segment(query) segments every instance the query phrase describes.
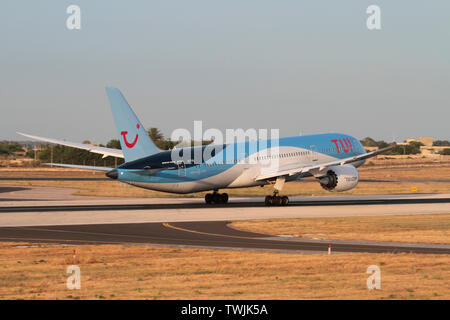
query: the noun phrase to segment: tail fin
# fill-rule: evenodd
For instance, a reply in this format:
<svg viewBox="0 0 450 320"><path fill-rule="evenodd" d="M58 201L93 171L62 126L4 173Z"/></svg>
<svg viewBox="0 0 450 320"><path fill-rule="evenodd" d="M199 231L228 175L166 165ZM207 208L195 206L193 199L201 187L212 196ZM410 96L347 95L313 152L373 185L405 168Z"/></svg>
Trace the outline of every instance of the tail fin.
<svg viewBox="0 0 450 320"><path fill-rule="evenodd" d="M156 146L151 139L122 94L117 88L106 87L106 91L110 104L118 133L119 140L121 144L123 154L126 162L135 160L161 152Z"/></svg>

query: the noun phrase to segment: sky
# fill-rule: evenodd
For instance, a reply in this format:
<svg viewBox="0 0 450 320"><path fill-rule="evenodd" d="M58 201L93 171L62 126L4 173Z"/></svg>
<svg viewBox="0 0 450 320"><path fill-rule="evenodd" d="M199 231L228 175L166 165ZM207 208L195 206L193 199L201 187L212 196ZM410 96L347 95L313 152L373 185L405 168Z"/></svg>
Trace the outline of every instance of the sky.
<svg viewBox="0 0 450 320"><path fill-rule="evenodd" d="M116 137L116 131L104 88L112 85L120 89L146 128L157 127L168 137L177 128L185 128L193 132L193 121L203 120L203 128L234 129L280 129L280 136L329 132L343 132L361 139L368 136L378 140L399 141L412 137L431 136L437 139L450 139L450 4L449 0L425 1L364 1L232 0L112 1L100 0L42 1L2 0L0 15L0 140L24 140L16 131L73 141L106 142ZM66 27L67 7L73 3L81 8L81 30L70 30ZM368 6L373 4L380 6L381 30L369 30L366 25Z"/></svg>

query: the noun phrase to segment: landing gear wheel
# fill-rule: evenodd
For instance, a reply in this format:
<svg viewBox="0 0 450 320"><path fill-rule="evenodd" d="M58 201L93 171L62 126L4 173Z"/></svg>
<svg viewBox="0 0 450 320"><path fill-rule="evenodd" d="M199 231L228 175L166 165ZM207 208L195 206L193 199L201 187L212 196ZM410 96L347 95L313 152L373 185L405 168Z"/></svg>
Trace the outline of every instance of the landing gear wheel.
<svg viewBox="0 0 450 320"><path fill-rule="evenodd" d="M221 203L226 204L228 202L228 198L229 198L227 193L224 193L220 195L221 201Z"/></svg>
<svg viewBox="0 0 450 320"><path fill-rule="evenodd" d="M221 202L221 195L217 193L213 193L213 202L216 204L220 204Z"/></svg>
<svg viewBox="0 0 450 320"><path fill-rule="evenodd" d="M287 206L289 203L289 198L286 196L282 196L282 197L275 195L273 196L266 196L265 199L265 204L268 206L273 206L271 205L278 206Z"/></svg>
<svg viewBox="0 0 450 320"><path fill-rule="evenodd" d="M228 200L229 198L227 193L220 194L220 193L215 192L213 193L209 193L205 195L205 202L208 204L224 204L228 203Z"/></svg>
<svg viewBox="0 0 450 320"><path fill-rule="evenodd" d="M283 205L282 197L277 196L276 199L276 205L281 206Z"/></svg>

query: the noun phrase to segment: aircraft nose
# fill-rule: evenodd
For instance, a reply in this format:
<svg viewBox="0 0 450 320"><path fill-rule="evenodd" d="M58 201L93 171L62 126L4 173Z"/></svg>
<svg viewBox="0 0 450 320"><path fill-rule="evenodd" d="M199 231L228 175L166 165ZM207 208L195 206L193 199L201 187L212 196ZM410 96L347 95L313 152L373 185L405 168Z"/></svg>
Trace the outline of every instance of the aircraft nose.
<svg viewBox="0 0 450 320"><path fill-rule="evenodd" d="M108 177L112 179L117 179L118 177L118 171L117 169L113 169L113 170L107 172L106 175Z"/></svg>

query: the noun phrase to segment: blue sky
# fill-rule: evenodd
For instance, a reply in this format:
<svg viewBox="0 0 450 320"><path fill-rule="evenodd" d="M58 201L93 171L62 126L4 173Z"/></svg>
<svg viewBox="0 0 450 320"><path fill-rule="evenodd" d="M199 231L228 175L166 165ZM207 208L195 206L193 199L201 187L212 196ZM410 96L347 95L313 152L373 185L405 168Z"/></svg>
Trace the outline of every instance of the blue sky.
<svg viewBox="0 0 450 320"><path fill-rule="evenodd" d="M203 128L279 128L281 136L336 131L351 134L359 138L368 136L389 141L419 136L432 136L438 139L450 139L449 121L450 113L450 2L446 1L376 1L263 1L259 0L237 1L103 1L16 1L2 1L0 16L0 87L1 105L0 139L19 140L16 131L76 141L89 140L103 143L116 136L116 132L104 89L106 85L120 88L146 128L159 127L167 137L176 128L193 129L193 120L203 120ZM371 3L381 7L381 31L369 31L366 27L366 9ZM81 7L81 30L66 29L66 9L72 3Z"/></svg>

